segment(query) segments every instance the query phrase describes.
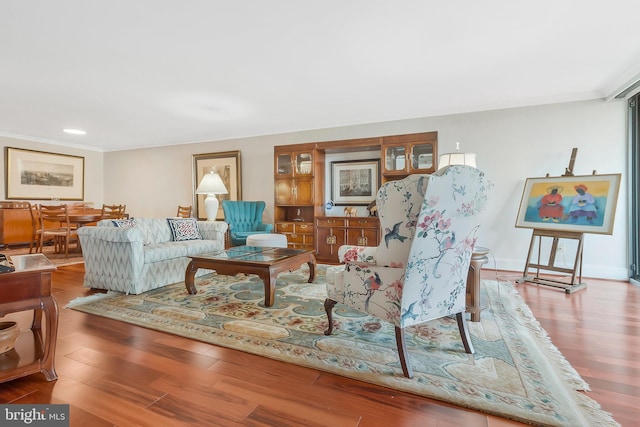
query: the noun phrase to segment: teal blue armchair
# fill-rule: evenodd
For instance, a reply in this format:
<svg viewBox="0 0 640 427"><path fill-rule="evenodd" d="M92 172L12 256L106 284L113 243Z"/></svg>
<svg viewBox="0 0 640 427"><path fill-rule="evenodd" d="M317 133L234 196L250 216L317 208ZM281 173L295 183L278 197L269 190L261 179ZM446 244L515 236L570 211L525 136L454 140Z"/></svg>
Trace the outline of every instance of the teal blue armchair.
<svg viewBox="0 0 640 427"><path fill-rule="evenodd" d="M222 200L222 206L224 213L225 221L229 226L229 234L231 246L245 245L248 236L255 234L271 233L274 225L262 223L262 217L266 204L264 201L236 201Z"/></svg>

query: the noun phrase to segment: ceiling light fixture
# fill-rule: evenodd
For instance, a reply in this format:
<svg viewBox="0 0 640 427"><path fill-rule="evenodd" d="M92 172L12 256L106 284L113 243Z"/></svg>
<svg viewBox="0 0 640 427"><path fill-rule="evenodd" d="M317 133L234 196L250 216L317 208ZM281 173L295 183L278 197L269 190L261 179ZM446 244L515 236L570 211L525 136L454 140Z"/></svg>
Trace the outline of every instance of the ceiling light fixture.
<svg viewBox="0 0 640 427"><path fill-rule="evenodd" d="M77 135L85 135L86 133L86 131L78 129L66 128L62 130L64 131L63 132L70 134Z"/></svg>

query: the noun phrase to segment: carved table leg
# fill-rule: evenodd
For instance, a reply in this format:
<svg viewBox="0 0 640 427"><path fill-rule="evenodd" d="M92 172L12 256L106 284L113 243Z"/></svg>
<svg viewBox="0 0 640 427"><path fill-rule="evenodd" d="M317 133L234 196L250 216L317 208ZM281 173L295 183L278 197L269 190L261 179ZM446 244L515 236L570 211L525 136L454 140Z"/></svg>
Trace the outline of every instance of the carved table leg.
<svg viewBox="0 0 640 427"><path fill-rule="evenodd" d="M273 306L275 299L275 288L277 272L271 268L267 271L266 269L264 272L259 273L259 277L263 280L264 285L265 301L265 306L269 307Z"/></svg>
<svg viewBox="0 0 640 427"><path fill-rule="evenodd" d="M188 265L185 272L185 283L186 289L188 293L193 295L197 293L195 285L195 275L199 267L195 266L192 260Z"/></svg>
<svg viewBox="0 0 640 427"><path fill-rule="evenodd" d="M37 311L44 312L47 323L46 328L45 344L44 345L45 352L42 359L42 371L48 381L56 380L58 378L54 364L57 335L58 325L58 317L59 315L57 303L52 296L42 298L43 310L34 310Z"/></svg>
<svg viewBox="0 0 640 427"><path fill-rule="evenodd" d="M315 260L307 262L307 263L309 267L309 276L308 283L312 283L315 279L316 274L315 267Z"/></svg>

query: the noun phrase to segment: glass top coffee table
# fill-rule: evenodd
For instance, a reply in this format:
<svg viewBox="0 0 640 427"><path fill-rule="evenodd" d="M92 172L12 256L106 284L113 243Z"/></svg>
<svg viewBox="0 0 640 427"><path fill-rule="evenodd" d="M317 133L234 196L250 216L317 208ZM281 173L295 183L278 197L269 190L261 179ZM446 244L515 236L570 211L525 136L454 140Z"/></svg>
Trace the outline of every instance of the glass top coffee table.
<svg viewBox="0 0 640 427"><path fill-rule="evenodd" d="M192 258L185 271L185 284L188 294L197 294L194 280L196 271L201 268L215 270L218 274L231 275L241 273L258 275L264 281L265 297L265 306L269 307L273 305L275 298L275 284L277 275L282 272L297 269L304 263L308 264L310 272L308 282L311 283L315 278L315 268L316 260L313 250L249 246L239 246L210 252L188 257Z"/></svg>

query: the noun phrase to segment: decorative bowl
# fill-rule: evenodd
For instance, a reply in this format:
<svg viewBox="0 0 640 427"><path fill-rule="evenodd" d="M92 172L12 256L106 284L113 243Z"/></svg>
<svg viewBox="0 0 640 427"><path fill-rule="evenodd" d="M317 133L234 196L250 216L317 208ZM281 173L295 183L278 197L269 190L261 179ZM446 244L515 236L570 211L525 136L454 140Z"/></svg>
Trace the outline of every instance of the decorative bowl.
<svg viewBox="0 0 640 427"><path fill-rule="evenodd" d="M15 343L21 333L19 328L16 322L10 321L0 322L0 354L5 353L13 349L14 349Z"/></svg>

